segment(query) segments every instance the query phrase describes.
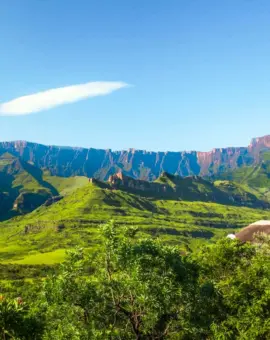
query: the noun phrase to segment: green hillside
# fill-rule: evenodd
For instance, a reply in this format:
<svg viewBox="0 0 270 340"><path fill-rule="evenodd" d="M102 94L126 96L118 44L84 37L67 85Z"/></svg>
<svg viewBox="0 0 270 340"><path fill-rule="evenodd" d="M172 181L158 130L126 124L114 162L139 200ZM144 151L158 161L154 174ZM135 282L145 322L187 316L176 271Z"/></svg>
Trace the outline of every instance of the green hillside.
<svg viewBox="0 0 270 340"><path fill-rule="evenodd" d="M254 191L247 186L242 185L229 181L219 181L213 182L205 179L199 176L193 176L183 177L163 172L159 178L153 182L137 180L120 173L114 175L109 178L109 183L112 187L150 198L173 200L210 202L228 205L246 206L256 208L270 208L270 205L265 198L258 197Z"/></svg>
<svg viewBox="0 0 270 340"><path fill-rule="evenodd" d="M43 180L45 181L54 187L60 195L64 196L72 191L85 185L88 183L88 178L86 177L81 176L67 177L51 176L49 172L44 170L43 175Z"/></svg>
<svg viewBox="0 0 270 340"><path fill-rule="evenodd" d="M268 199L263 195L258 194L257 190L250 187L248 185L235 182L226 180L218 180L214 182L214 186L225 193L225 194L229 196L231 203L244 206L265 208L269 208L270 206Z"/></svg>
<svg viewBox="0 0 270 340"><path fill-rule="evenodd" d="M239 169L224 173L218 176L220 179L224 179L236 182L241 184L243 189L244 188L252 193L260 199L270 201L270 151L266 151L261 153L260 157L261 161L258 165L252 166L246 166L239 168Z"/></svg>
<svg viewBox="0 0 270 340"><path fill-rule="evenodd" d="M0 156L0 220L4 220L16 215L28 213L44 203L49 198L54 196L63 195L87 183L87 179L84 177L62 178L50 176L49 173L45 173L40 169L8 153L6 153Z"/></svg>
<svg viewBox="0 0 270 340"><path fill-rule="evenodd" d="M236 172L233 178L236 182L225 180L212 182L197 176L183 177L171 175L165 172L154 182L139 180L120 174L113 175L107 183L93 179L89 181L86 177L57 177L9 154L3 154L0 158L0 215L2 219L0 241L0 261L4 264L53 264L61 261L67 249L80 245L93 251L101 245L96 227L113 219L117 225L135 226L139 228L139 234L162 238L166 243L179 245L183 251L191 248L196 249L199 244L214 240L226 234L257 220L270 218L270 211L266 202L266 196L259 192L258 187L253 189L248 181L257 177L246 177L243 183L238 182ZM260 178L269 172L267 167L264 173L258 170ZM261 170L268 164L266 159L261 165Z"/></svg>
<svg viewBox="0 0 270 340"><path fill-rule="evenodd" d="M3 154L0 158L0 194L1 210L0 219L4 219L21 213L25 213L31 211L41 204L45 202L47 198L54 195L58 192L46 182L43 181L41 171L30 164L23 161L9 154Z"/></svg>
<svg viewBox="0 0 270 340"><path fill-rule="evenodd" d="M110 188L103 183L95 181L70 193L60 201L48 207L42 206L27 215L15 218L0 225L1 229L0 244L0 259L2 263L34 264L41 263L51 264L62 260L66 249L80 245L93 250L98 248L100 243L97 226L113 218L117 225L137 226L141 234L149 234L155 237L159 237L168 243L180 245L183 250L196 247L207 239L209 240L217 238L257 220L270 218L270 211L223 205L209 202L194 202L152 199Z"/></svg>
<svg viewBox="0 0 270 340"><path fill-rule="evenodd" d="M197 201L216 202L221 203L228 204L232 203L227 195L222 191L217 188L210 182L198 176L194 176L184 177L176 176L166 173L164 173L154 182L162 184L165 184L172 188L174 192L174 196L187 201Z"/></svg>

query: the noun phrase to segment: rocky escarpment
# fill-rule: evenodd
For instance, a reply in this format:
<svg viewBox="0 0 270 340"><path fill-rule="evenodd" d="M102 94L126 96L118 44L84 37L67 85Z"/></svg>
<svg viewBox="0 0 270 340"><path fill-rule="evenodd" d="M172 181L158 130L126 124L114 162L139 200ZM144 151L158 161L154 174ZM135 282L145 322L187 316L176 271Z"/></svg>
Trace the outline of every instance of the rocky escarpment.
<svg viewBox="0 0 270 340"><path fill-rule="evenodd" d="M127 175L138 179L149 180L153 180L159 177L163 171L185 177L193 175L206 176L237 168L246 165L257 164L260 160L260 154L262 150L270 149L270 135L267 136L253 139L250 145L246 147L237 147L218 149L214 149L209 152L151 152L132 149L121 151L104 150L94 149L48 146L21 141L0 143L0 155L7 152L20 157L24 160L32 163L40 168L49 169L52 175L66 176L65 177L78 175L98 178L105 181L111 175L120 171Z"/></svg>
<svg viewBox="0 0 270 340"><path fill-rule="evenodd" d="M119 189L125 189L136 192L142 192L146 193L151 194L154 196L157 195L161 196L172 195L174 192L173 188L165 183L150 182L142 180L137 180L125 175L121 172L118 173L110 176L108 182L112 188Z"/></svg>
<svg viewBox="0 0 270 340"><path fill-rule="evenodd" d="M247 191L238 184L225 181L210 182L199 176L192 176L182 177L163 172L159 178L153 182L146 181L132 178L123 174L124 173L120 172L110 176L108 182L106 182L109 186L106 188L112 190L116 189L155 199L179 200L188 201L194 201L213 202L230 205L245 206L261 208L269 208L270 206L268 202L259 199ZM91 180L98 185L105 183L94 179Z"/></svg>

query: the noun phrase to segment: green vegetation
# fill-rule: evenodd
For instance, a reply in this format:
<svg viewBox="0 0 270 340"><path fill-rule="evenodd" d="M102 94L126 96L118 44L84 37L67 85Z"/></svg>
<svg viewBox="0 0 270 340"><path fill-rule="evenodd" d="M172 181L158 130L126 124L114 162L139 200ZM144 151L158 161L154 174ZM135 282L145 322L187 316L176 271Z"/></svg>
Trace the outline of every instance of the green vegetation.
<svg viewBox="0 0 270 340"><path fill-rule="evenodd" d="M80 246L94 250L99 248L100 240L97 226L111 219L118 225L124 225L128 227L138 226L141 235L149 235L160 238L169 244L181 245L183 251L190 248L194 249L207 240L214 240L251 223L257 220L270 218L270 210L255 209L204 202L194 202L152 199L143 197L120 190L113 190L98 182L93 182L72 192L58 202L48 206L42 206L27 215L14 218L0 224L1 229L0 240L0 263L12 263L31 264L35 263L50 264L62 261L64 249Z"/></svg>
<svg viewBox="0 0 270 340"><path fill-rule="evenodd" d="M202 178L198 176L183 177L171 175L167 173L163 173L155 182L156 183L164 184L173 189L174 193L173 198L179 198L185 201L199 201L214 202L226 204L232 204L227 194L217 188L213 183Z"/></svg>
<svg viewBox="0 0 270 340"><path fill-rule="evenodd" d="M65 195L71 191L86 184L88 180L84 177L62 178L50 176L48 172L44 172L40 169L8 153L0 155L0 220L4 220L14 216L27 213L35 209L44 203L48 199L51 197L61 195Z"/></svg>
<svg viewBox="0 0 270 340"><path fill-rule="evenodd" d="M257 197L256 192L247 186L241 185L237 183L229 181L218 181L212 182L201 177L197 176L182 177L163 172L159 178L153 182L150 182L142 180L137 180L119 173L110 177L108 183L108 187L110 187L149 198L156 199L191 201L211 202L228 205L245 206L256 208L270 208L270 203L265 197L263 198Z"/></svg>
<svg viewBox="0 0 270 340"><path fill-rule="evenodd" d="M270 151L265 151L260 154L261 162L254 166L245 166L229 172L226 172L217 176L221 179L225 179L236 182L241 184L242 188L248 191L254 195L258 198L270 202Z"/></svg>
<svg viewBox="0 0 270 340"><path fill-rule="evenodd" d="M245 206L265 208L270 208L270 206L268 198L258 194L257 190L254 189L245 184L243 184L231 181L226 180L220 181L219 180L214 182L215 187L222 191L228 195L229 195L233 203Z"/></svg>
<svg viewBox="0 0 270 340"><path fill-rule="evenodd" d="M3 154L0 160L0 263L0 339L72 340L87 339L181 339L185 340L202 339L250 339L267 340L270 336L269 293L270 265L269 260L270 244L268 238L262 238L259 245L245 244L223 238L228 234L260 219L270 219L269 200L269 155L265 153L263 162L255 167L243 167L212 182L195 176L184 178L164 173L154 182L138 181L126 177L114 182L106 183L94 180L89 183L86 177L57 177L9 154Z"/></svg>
<svg viewBox="0 0 270 340"><path fill-rule="evenodd" d="M101 242L100 250L96 253L81 250L69 251L66 259L56 273L49 274L43 282L37 282L30 288L22 290L19 298L14 291L0 296L0 338L5 339L67 340L92 339L139 339L143 340L158 339L200 340L233 339L267 340L270 336L270 312L269 305L270 267L269 263L270 245L269 238L261 237L259 246L255 244L245 244L235 240L223 239L211 245L206 245L199 251L182 255L178 246L170 246L152 238L139 236L137 228L116 227L113 223L109 223L98 229Z"/></svg>
<svg viewBox="0 0 270 340"><path fill-rule="evenodd" d="M88 178L81 176L68 177L68 178L65 177L51 176L49 172L44 170L43 175L43 180L50 184L56 189L58 194L64 196L81 187L87 184L88 182Z"/></svg>

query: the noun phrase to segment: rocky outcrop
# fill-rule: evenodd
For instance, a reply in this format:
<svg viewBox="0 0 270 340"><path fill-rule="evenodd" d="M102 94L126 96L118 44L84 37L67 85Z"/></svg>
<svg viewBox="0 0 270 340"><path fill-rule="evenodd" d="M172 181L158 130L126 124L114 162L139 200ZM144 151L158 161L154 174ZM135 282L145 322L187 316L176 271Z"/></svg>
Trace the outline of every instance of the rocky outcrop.
<svg viewBox="0 0 270 340"><path fill-rule="evenodd" d="M259 242L259 238L260 234L270 235L270 220L262 220L254 223L240 230L239 232L235 234L235 238L241 240L239 241L248 242Z"/></svg>
<svg viewBox="0 0 270 340"><path fill-rule="evenodd" d="M123 151L118 151L94 149L49 146L21 141L0 143L0 156L7 152L21 158L26 161L31 162L39 168L49 169L52 175L56 175L68 177L78 175L97 178L103 180L107 180L109 176L119 171L131 177L143 180L153 180L159 177L163 171L181 176L200 175L202 176L216 174L230 169L234 169L246 165L257 164L260 160L260 154L262 150L270 150L270 135L253 139L248 147L235 147L218 149L214 149L209 152L153 152L131 149Z"/></svg>
<svg viewBox="0 0 270 340"><path fill-rule="evenodd" d="M249 147L251 149L258 148L270 148L270 135L267 135L267 136L255 138L252 139L250 144Z"/></svg>
<svg viewBox="0 0 270 340"><path fill-rule="evenodd" d="M165 184L163 184L141 180L137 180L125 175L121 172L118 173L110 176L108 182L112 188L117 189L124 189L132 191L148 193L150 194L157 195L169 194L174 192L172 188L169 186Z"/></svg>

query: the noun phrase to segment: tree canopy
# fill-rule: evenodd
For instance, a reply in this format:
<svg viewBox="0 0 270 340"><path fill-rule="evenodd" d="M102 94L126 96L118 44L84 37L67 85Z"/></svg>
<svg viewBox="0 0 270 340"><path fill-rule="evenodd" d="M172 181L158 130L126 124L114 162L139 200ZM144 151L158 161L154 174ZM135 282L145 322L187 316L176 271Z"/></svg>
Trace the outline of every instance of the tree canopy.
<svg viewBox="0 0 270 340"><path fill-rule="evenodd" d="M262 236L258 244L242 243L236 240L223 239L213 244L207 245L197 252L184 254L175 246L169 246L156 239L139 237L135 228L116 227L112 222L100 227L103 238L102 250L94 254L82 249L76 249L67 253L66 259L58 270L43 281L35 297L24 300L24 297L13 299L7 296L0 296L0 334L3 339L58 339L62 340L97 339L185 339L227 339L270 339L270 264L269 259L270 245L269 238Z"/></svg>

